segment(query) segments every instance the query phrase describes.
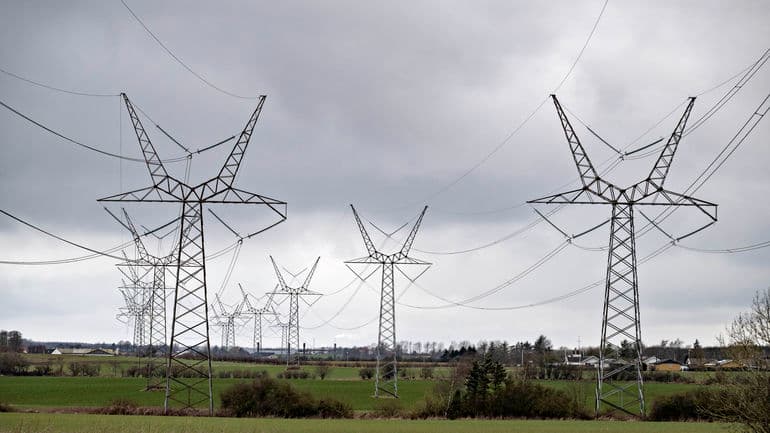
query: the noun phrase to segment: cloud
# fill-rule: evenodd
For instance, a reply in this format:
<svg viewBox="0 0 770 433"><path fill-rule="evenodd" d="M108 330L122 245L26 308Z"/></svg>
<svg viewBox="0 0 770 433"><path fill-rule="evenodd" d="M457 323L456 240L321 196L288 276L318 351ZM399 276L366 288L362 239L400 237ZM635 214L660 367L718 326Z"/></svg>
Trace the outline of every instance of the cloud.
<svg viewBox="0 0 770 433"><path fill-rule="evenodd" d="M563 77L583 43L603 2L542 4L434 2L382 4L351 2L264 2L231 4L195 3L175 4L132 1L130 5L175 53L204 77L234 93L269 95L237 180L238 187L288 201L289 220L245 244L224 295L234 301L236 281L259 294L275 286L268 253L293 270L322 257L313 286L329 294L354 278L342 262L365 253L347 204L390 231L414 217L424 203L431 205L414 248L425 251L452 252L492 243L522 228L535 217L523 203L575 179L576 171L552 104L548 102L499 151L456 184L452 183L506 138ZM766 49L768 4L748 1L734 4L610 3L590 45L559 94L560 101L614 146L634 148L671 133L686 97L710 89L746 67ZM202 84L162 51L120 4L18 3L5 8L0 21L0 58L4 69L59 87L97 92L124 92L154 120L141 120L163 159L183 153L154 126L156 122L190 148L200 148L241 131L256 102L227 97ZM79 149L4 111L0 117L0 200L3 209L86 245L107 249L128 239L95 199L151 184L144 164L116 160ZM674 248L639 269L644 340L676 339L712 342L716 331L749 304L753 290L768 286L767 251L714 255ZM56 340L126 340L126 328L115 322L120 278L109 259L39 268L0 265L0 328L19 328L29 338ZM555 304L509 311L397 308L399 339L429 340L530 339L544 332L557 344L598 343L601 319L602 287ZM762 122L743 146L696 195L720 204L720 223L682 243L699 248L722 249L769 240L768 214L767 125ZM140 157L135 134L119 98L90 98L54 93L0 74L0 99L62 133L111 152ZM471 254L414 254L435 264L419 281L422 288L456 301L490 289L525 269L563 241L550 226L544 224ZM770 81L764 68L717 115L682 141L667 185L681 191L694 180L757 107ZM516 306L555 297L604 277L605 255L569 247L524 279L473 305ZM377 316L377 281L356 291L356 285L320 300L301 320L311 328L338 314L327 326L301 331L302 338L320 345L374 343L377 323L347 331ZM0 219L0 259L45 259L81 255L7 219ZM574 234L607 218L608 208L559 210L553 220ZM224 146L192 159L191 183L217 174L229 150ZM646 176L655 157L621 163L607 178L623 186ZM131 206L129 210L142 225L157 226L177 215L175 206ZM265 222L259 208L221 210L233 226L244 232ZM596 165L616 157L576 121L576 130ZM206 239L209 253L230 245L235 237L208 217ZM225 255L209 262L209 290L220 289L231 256ZM424 307L440 306L443 302L412 285L401 302ZM731 83L699 96L692 116L699 117L729 89ZM682 211L664 227L683 235L698 217ZM640 257L667 242L657 232L638 238ZM606 227L583 241L589 246L607 245ZM184 177L183 163L167 167L175 176ZM248 326L240 331L239 341L251 341ZM269 331L270 344L278 344L278 336Z"/></svg>

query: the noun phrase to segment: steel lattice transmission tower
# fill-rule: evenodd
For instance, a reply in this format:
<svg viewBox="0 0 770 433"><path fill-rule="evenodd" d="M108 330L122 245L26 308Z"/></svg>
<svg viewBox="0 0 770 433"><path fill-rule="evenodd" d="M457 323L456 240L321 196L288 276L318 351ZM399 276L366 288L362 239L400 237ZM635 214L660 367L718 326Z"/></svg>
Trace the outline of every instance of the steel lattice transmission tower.
<svg viewBox="0 0 770 433"><path fill-rule="evenodd" d="M277 277L279 282L279 289L269 295L274 295L285 296L284 300L289 299L289 307L287 337L287 364L290 363L291 351L293 345L295 357L294 361L299 365L300 359L300 326L299 301L302 300L306 305L312 306L323 294L308 289L320 258L319 256L314 263L303 284L297 287L289 286L285 281L274 259L270 256ZM316 298L311 302L306 300L310 297Z"/></svg>
<svg viewBox="0 0 770 433"><path fill-rule="evenodd" d="M243 297L244 314L254 316L253 337L252 344L256 354L258 356L263 347L262 342L263 316L272 316L276 318L277 314L273 306L273 294L267 293L264 297L267 299L261 307L257 307L261 298L257 299L253 302L249 299L251 295L245 292L242 286L239 284L240 289Z"/></svg>
<svg viewBox="0 0 770 433"><path fill-rule="evenodd" d="M216 303L211 305L212 312L214 313L214 317L219 321L216 323L222 330L221 348L227 350L232 347L236 347L235 336L236 320L242 316L242 311L244 304L243 300L234 306L226 306L221 300L219 294L215 294Z"/></svg>
<svg viewBox="0 0 770 433"><path fill-rule="evenodd" d="M118 269L128 278L129 284L124 281L119 290L125 302L125 306L120 308L116 317L120 322L127 323L133 320L133 337L132 344L138 352L146 344L147 325L147 319L149 311L149 303L148 298L149 288L137 271L138 266L132 264L127 260L126 264Z"/></svg>
<svg viewBox="0 0 770 433"><path fill-rule="evenodd" d="M664 189L664 184L695 100L691 98L681 118L662 150L654 166L646 178L626 188L620 188L602 179L594 167L555 95L551 95L582 183L582 188L529 201L529 203L562 204L602 204L611 206L611 229L605 287L599 363L596 390L596 414L598 415L602 404L632 414L637 411L644 417L645 407L641 369L641 335L634 222L634 207L642 205L661 206L688 206L697 208L709 218L708 224L691 233L695 233L712 224L717 220L716 204ZM633 343L633 357L624 356L621 346L623 339ZM629 382L627 378L630 372L635 379Z"/></svg>
<svg viewBox="0 0 770 433"><path fill-rule="evenodd" d="M112 213L109 209L104 208L114 219L131 233L138 253L137 263L148 268L152 271L153 277L147 302L147 310L146 343L148 347L147 354L148 358L147 369L148 384L146 389L157 389L161 387L166 373L159 375L154 374L155 368L154 358L159 355L165 355L167 341L166 324L166 286L165 282L166 268L175 266L176 255L173 250L168 255L160 257L150 254L147 250L137 230L125 209L122 209L125 222ZM153 233L179 220L178 219L147 233Z"/></svg>
<svg viewBox="0 0 770 433"><path fill-rule="evenodd" d="M367 250L368 256L344 262L349 265L354 264L379 265L382 269L378 339L375 385L375 397L380 397L382 392L398 399L398 379L396 338L394 267L402 265L422 265L427 267L418 276L425 272L430 263L409 257L409 253L428 206L424 207L407 238L399 251L388 255L377 250L352 204L351 208ZM362 281L366 279L350 268Z"/></svg>
<svg viewBox="0 0 770 433"><path fill-rule="evenodd" d="M260 97L256 108L250 117L220 171L216 176L197 185L189 185L183 181L169 175L150 140L133 106L126 95L122 94L145 160L152 182L152 186L104 198L98 201L119 202L153 202L181 204L180 237L177 253L177 266L168 360L164 410L168 411L171 404L177 404L185 408L192 408L207 403L209 413L213 415L212 375L210 349L203 221L203 207L207 204L249 204L266 206L278 216L278 220L250 236L273 227L286 219L286 203L278 200L234 188L233 184L265 100L265 96Z"/></svg>

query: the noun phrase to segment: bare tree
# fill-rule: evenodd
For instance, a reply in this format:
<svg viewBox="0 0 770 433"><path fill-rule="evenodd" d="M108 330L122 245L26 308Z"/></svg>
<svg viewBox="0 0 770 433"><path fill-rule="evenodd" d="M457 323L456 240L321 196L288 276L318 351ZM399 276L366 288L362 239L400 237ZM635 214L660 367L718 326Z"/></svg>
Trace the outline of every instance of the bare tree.
<svg viewBox="0 0 770 433"><path fill-rule="evenodd" d="M709 412L721 419L741 424L745 431L755 433L770 433L770 374L763 350L770 345L770 288L755 294L750 311L738 315L727 329L727 336L729 343L728 352L748 370L738 381L734 379L723 388L716 392Z"/></svg>

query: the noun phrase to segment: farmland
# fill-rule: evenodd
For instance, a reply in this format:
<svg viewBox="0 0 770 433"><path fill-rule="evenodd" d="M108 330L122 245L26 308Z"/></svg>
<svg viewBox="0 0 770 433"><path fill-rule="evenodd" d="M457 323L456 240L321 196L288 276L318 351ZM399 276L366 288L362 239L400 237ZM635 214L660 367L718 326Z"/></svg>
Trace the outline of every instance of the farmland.
<svg viewBox="0 0 770 433"><path fill-rule="evenodd" d="M365 419L343 420L265 419L203 418L61 414L31 414L12 413L0 415L0 433L30 433L44 431L50 433L76 432L91 433L122 433L135 432L152 433L156 432L171 433L183 432L198 433L234 433L239 432L270 433L302 433L319 432L354 433L362 432L373 433L449 433L472 432L498 433L509 432L548 433L600 433L604 432L649 433L664 431L668 433L728 433L728 425L713 423L668 423L589 421L492 420L418 420L375 420Z"/></svg>

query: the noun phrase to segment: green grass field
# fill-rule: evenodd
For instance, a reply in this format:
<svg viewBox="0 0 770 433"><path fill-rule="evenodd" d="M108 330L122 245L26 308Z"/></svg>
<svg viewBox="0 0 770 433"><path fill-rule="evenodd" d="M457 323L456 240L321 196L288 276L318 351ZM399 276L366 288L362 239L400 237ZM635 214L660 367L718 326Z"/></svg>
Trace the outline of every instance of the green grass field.
<svg viewBox="0 0 770 433"><path fill-rule="evenodd" d="M145 379L140 378L92 377L0 377L0 401L23 408L66 407L98 407L108 405L113 399L122 398L131 400L142 406L161 406L163 401L163 393L158 391L150 392L144 391ZM374 409L376 401L372 396L374 383L370 380L300 380L290 380L297 389L307 391L317 397L332 397L350 404L357 411L369 411ZM400 400L405 408L411 408L432 389L433 382L419 380L399 381ZM693 389L699 385L683 384L649 383L644 386L648 405L658 397ZM571 387L578 386L581 398L590 411L593 407L594 382L539 381L544 385L567 390ZM233 384L247 379L214 379L215 405L219 405L219 395L222 390Z"/></svg>
<svg viewBox="0 0 770 433"><path fill-rule="evenodd" d="M158 391L150 392L144 391L145 379L138 378L90 377L0 377L0 401L24 408L63 407L98 407L108 405L112 399L123 398L131 400L142 406L162 406L164 394ZM365 411L374 409L375 399L371 397L373 393L373 381L354 380L291 380L292 385L298 389L307 391L318 397L332 397L348 403L357 411ZM426 381L403 381L399 383L400 398L405 407L410 407L420 400L431 387L433 383ZM222 390L233 384L246 379L215 379L214 383L215 405L219 405L219 395Z"/></svg>
<svg viewBox="0 0 770 433"><path fill-rule="evenodd" d="M667 423L604 421L555 421L521 420L374 420L359 419L347 420L297 419L253 419L101 415L0 413L0 433L69 433L73 432L94 433L232 433L240 432L259 433L300 433L323 432L348 433L473 433L477 432L492 433L514 432L527 433L608 433L612 432L635 433L711 433L728 433L728 425L712 423Z"/></svg>

